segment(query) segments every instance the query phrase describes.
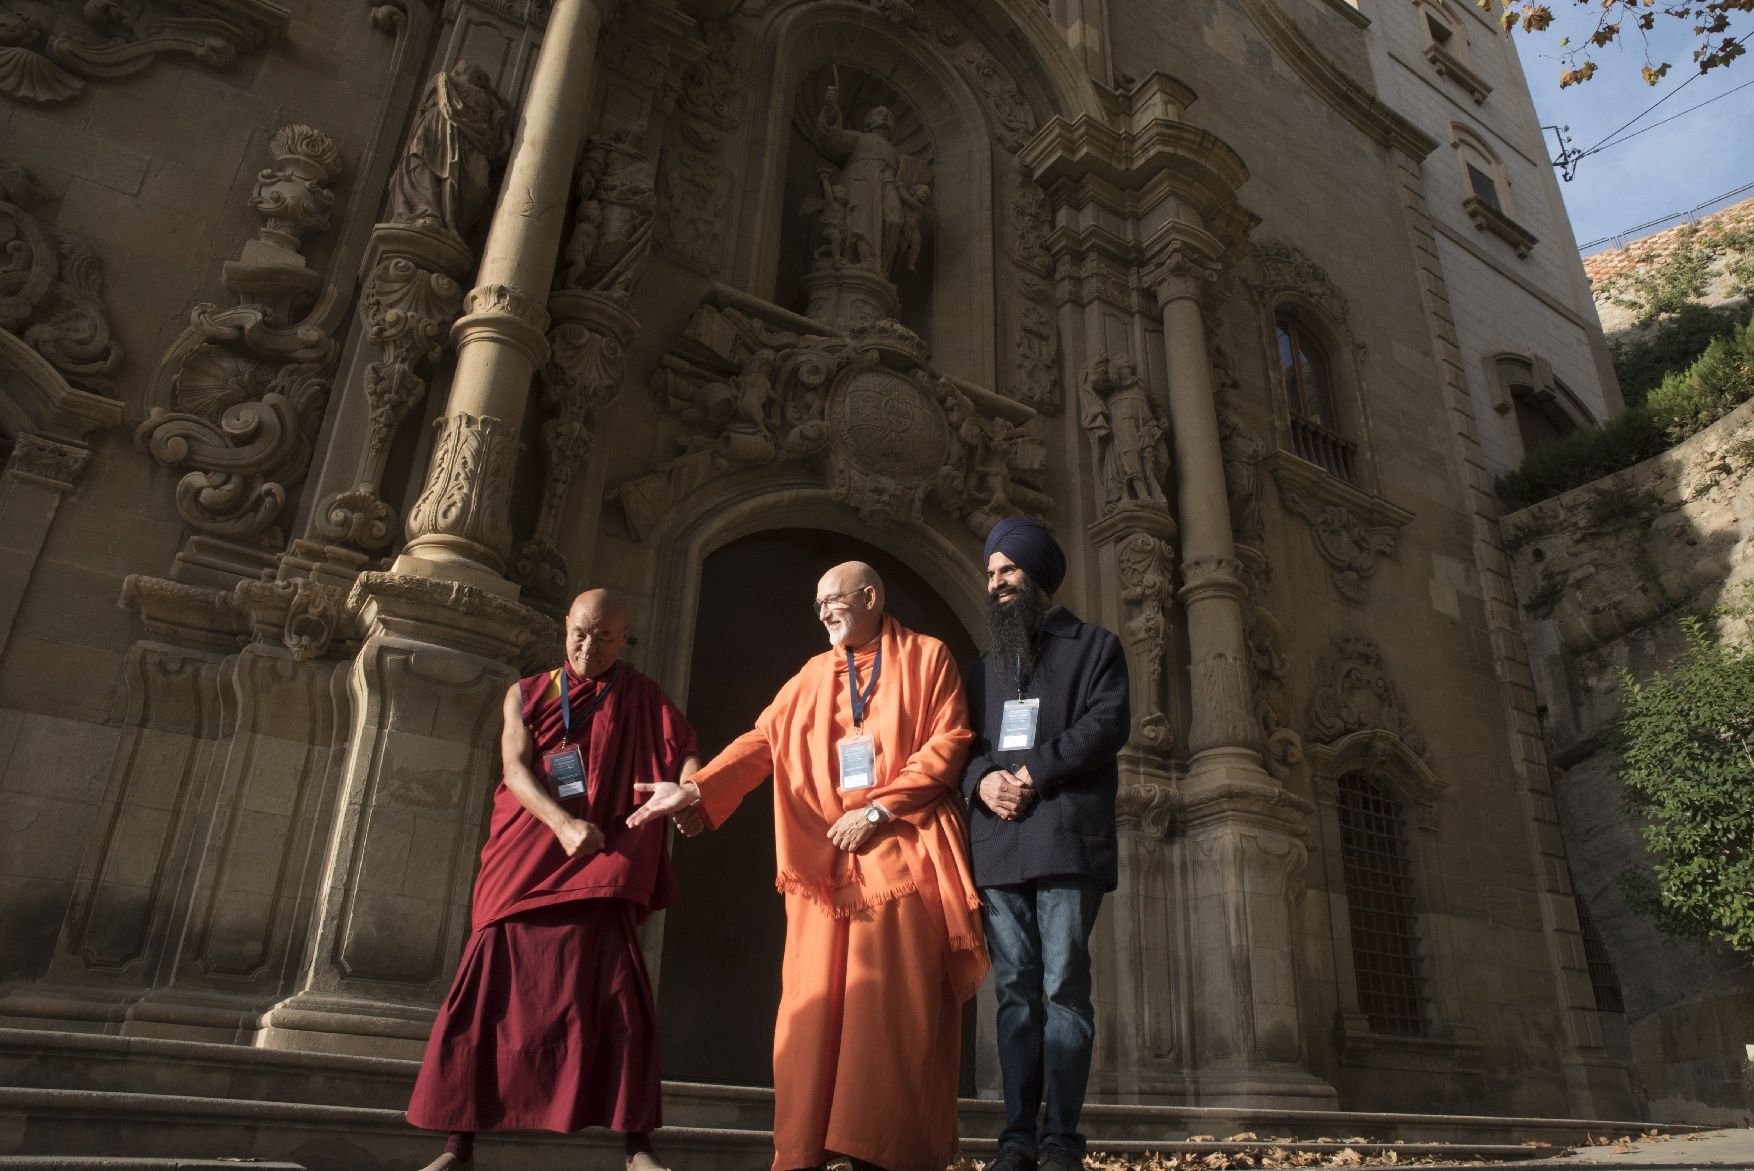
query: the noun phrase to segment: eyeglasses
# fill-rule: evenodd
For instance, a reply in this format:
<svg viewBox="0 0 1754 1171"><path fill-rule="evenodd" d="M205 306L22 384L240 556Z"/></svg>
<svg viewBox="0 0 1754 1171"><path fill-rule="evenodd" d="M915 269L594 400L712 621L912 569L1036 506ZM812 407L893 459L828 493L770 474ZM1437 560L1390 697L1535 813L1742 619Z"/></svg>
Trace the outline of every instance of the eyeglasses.
<svg viewBox="0 0 1754 1171"><path fill-rule="evenodd" d="M866 587L860 587L859 589L829 596L811 602L811 611L814 616L819 616L824 609L842 609L847 607L851 600L863 592Z"/></svg>

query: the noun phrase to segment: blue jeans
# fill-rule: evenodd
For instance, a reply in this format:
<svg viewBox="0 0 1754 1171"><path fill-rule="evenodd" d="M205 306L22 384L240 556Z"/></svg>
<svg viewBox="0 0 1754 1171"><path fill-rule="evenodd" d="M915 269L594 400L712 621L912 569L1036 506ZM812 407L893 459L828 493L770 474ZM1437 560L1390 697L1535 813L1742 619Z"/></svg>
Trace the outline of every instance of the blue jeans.
<svg viewBox="0 0 1754 1171"><path fill-rule="evenodd" d="M1056 1148L1080 1160L1085 1152L1085 1140L1078 1128L1091 1062L1094 1036L1089 939L1104 894L1100 883L1076 878L1037 880L1019 885L983 888L983 917L997 995L997 1040L1007 1120L999 1139L1000 1148L1014 1147L1033 1157ZM1045 1090L1045 1109L1038 1132L1037 1116Z"/></svg>

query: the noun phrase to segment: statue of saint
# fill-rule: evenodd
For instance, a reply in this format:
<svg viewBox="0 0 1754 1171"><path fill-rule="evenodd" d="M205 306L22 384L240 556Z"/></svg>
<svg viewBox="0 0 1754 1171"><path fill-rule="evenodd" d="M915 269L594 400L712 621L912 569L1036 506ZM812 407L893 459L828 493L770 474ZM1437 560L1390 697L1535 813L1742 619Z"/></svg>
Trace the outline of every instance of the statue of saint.
<svg viewBox="0 0 1754 1171"><path fill-rule="evenodd" d="M1080 393L1080 421L1091 438L1099 480L1104 492L1104 511L1127 504L1163 505L1167 502L1162 482L1170 467L1166 440L1167 430L1130 356L1102 354L1087 365Z"/></svg>
<svg viewBox="0 0 1754 1171"><path fill-rule="evenodd" d="M1262 511L1263 460L1266 453L1265 444L1241 416L1237 401L1241 386L1233 360L1221 346L1215 348L1213 359L1217 383L1215 401L1228 503L1235 541L1258 545L1264 533L1264 521Z"/></svg>
<svg viewBox="0 0 1754 1171"><path fill-rule="evenodd" d="M387 219L391 222L439 229L464 239L478 221L491 193L491 169L507 147L507 112L485 71L466 61L459 61L453 68L437 75L417 110L407 144L389 185Z"/></svg>
<svg viewBox="0 0 1754 1171"><path fill-rule="evenodd" d="M874 106L864 115L862 131L844 128L837 86L828 86L816 125L816 142L825 157L843 164L838 181L822 178L823 195L819 203L825 227L840 234L840 244L829 243L826 256L818 254L819 267L832 267L836 250L851 262L888 278L900 259L912 271L921 246L920 222L932 195L931 169L923 160L901 153L893 142L894 118L887 106Z"/></svg>
<svg viewBox="0 0 1754 1171"><path fill-rule="evenodd" d="M577 200L574 230L564 250L566 269L562 283L566 287L601 292L623 303L629 300L651 249L656 206L653 166L640 148L643 126L622 126L607 135L592 139L585 150L576 186Z"/></svg>

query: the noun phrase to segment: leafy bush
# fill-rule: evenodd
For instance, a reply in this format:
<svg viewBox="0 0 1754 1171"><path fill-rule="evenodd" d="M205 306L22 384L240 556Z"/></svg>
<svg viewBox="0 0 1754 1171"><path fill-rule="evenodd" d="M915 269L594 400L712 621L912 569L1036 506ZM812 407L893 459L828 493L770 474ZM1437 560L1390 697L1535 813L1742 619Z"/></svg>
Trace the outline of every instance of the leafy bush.
<svg viewBox="0 0 1754 1171"><path fill-rule="evenodd" d="M1636 340L1619 342L1611 345L1612 360L1627 406L1636 406L1672 372L1684 370L1699 358L1711 341L1731 334L1754 314L1754 306L1712 307L1690 301L1671 318Z"/></svg>
<svg viewBox="0 0 1754 1171"><path fill-rule="evenodd" d="M1653 865L1628 869L1618 877L1630 903L1652 915L1667 932L1720 941L1745 954L1754 955L1754 804L1748 797L1754 790L1754 648L1745 636L1719 642L1704 619L1691 617L1682 621L1688 647L1666 670L1642 683L1622 671L1624 707L1615 732L1628 811L1646 819L1643 834Z"/></svg>
<svg viewBox="0 0 1754 1171"><path fill-rule="evenodd" d="M1652 457L1716 421L1736 405L1754 395L1754 320L1747 321L1729 336L1716 338L1686 371L1666 377L1643 402L1597 428L1583 428L1531 453L1519 467L1497 478L1494 488L1507 510L1518 509Z"/></svg>

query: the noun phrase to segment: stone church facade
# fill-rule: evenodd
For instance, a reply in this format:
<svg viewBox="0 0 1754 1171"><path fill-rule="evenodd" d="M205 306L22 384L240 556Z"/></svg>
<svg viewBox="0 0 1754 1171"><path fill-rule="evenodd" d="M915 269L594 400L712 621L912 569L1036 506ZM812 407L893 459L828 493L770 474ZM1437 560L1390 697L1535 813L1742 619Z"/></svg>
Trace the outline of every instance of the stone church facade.
<svg viewBox="0 0 1754 1171"><path fill-rule="evenodd" d="M339 1054L416 1055L462 944L507 683L556 656L557 615L572 590L611 585L631 599L637 666L733 731L817 638L802 612L815 580L770 551L866 554L896 576L899 616L966 649L980 641L982 535L1004 514L1045 518L1072 561L1059 601L1120 633L1129 655L1135 724L1121 770L1122 880L1098 927L1098 1099L1634 1118L1642 1108L1623 1055L1609 1046L1567 870L1490 479L1550 431L1605 419L1620 403L1514 51L1472 5L1449 0L797 0L142 0L83 7L0 0L0 422L10 446L0 491L1 1024ZM667 1017L737 981L738 963L689 940L688 897L647 931ZM692 872L676 847L690 891L725 886L731 928L771 901L771 862L753 848ZM996 1092L987 1011L979 1013L970 1089ZM680 1036L706 1079L742 1069Z"/></svg>

